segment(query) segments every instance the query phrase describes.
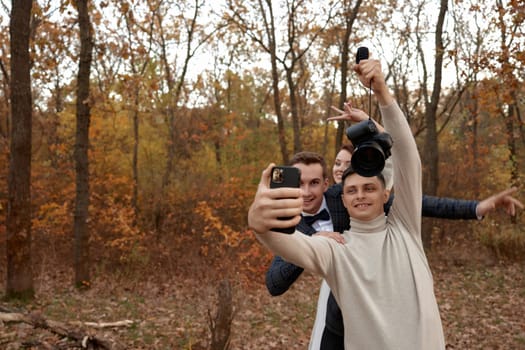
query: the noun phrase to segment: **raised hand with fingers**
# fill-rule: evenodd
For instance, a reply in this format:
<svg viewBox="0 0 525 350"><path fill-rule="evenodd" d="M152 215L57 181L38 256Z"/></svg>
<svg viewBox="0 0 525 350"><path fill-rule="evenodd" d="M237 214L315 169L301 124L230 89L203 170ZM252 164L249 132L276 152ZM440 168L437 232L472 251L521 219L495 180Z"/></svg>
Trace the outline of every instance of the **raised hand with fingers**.
<svg viewBox="0 0 525 350"><path fill-rule="evenodd" d="M516 193L518 189L515 187L509 189L505 190L487 198L478 203L476 210L476 214L481 217L486 215L490 212L495 210L498 208L503 208L506 210L507 214L512 216L516 215L516 208L524 209L522 202L512 196L512 194Z"/></svg>
<svg viewBox="0 0 525 350"><path fill-rule="evenodd" d="M362 110L357 108L352 107L351 102L344 102L344 111L334 106L330 107L335 111L339 113L339 115L332 117L327 118L327 121L338 121L342 120L349 121L354 123L358 123L365 120L369 120L369 116ZM379 132L383 132L384 128L378 123L374 121L377 127Z"/></svg>

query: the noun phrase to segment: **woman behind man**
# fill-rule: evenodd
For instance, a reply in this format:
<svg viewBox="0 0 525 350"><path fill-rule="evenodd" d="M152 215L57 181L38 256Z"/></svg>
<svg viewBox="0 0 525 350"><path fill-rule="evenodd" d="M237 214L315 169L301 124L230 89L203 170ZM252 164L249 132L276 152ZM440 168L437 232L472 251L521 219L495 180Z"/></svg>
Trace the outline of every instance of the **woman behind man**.
<svg viewBox="0 0 525 350"><path fill-rule="evenodd" d="M351 160L354 148L351 144L343 144L340 149L335 158L334 163L332 169L332 173L333 179L335 184L339 184L342 180L342 176L344 172L351 164Z"/></svg>

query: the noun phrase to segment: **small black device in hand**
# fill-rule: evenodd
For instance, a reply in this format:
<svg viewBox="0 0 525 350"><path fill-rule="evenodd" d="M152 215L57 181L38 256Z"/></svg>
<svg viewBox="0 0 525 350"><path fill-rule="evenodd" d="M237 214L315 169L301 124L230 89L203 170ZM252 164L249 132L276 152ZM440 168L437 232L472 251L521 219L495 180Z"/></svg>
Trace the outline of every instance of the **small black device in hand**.
<svg viewBox="0 0 525 350"><path fill-rule="evenodd" d="M270 188L290 187L295 188L300 188L300 169L295 167L289 166L274 166L271 171ZM285 228L275 228L270 230L275 231L290 234L295 232L295 226ZM292 219L292 217L287 217L283 218L278 219L287 220Z"/></svg>
<svg viewBox="0 0 525 350"><path fill-rule="evenodd" d="M357 51L356 58L356 64L359 64L360 60L369 58L369 51L367 47L359 47Z"/></svg>

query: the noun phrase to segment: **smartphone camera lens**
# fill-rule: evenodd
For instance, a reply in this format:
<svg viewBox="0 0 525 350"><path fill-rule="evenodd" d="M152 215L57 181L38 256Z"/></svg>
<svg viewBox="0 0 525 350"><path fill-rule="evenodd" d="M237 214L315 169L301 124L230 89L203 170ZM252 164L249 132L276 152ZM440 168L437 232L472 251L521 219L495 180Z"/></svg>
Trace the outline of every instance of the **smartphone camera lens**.
<svg viewBox="0 0 525 350"><path fill-rule="evenodd" d="M284 179L283 178L283 169L278 168L274 168L276 169L273 169L272 177L272 181L275 183L282 183Z"/></svg>

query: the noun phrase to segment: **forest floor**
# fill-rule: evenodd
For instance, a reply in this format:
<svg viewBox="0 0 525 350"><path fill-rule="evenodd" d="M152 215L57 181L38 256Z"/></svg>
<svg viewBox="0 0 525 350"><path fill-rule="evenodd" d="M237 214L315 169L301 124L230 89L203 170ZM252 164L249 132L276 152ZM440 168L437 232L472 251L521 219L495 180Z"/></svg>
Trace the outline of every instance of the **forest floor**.
<svg viewBox="0 0 525 350"><path fill-rule="evenodd" d="M74 334L87 335L108 341L117 349L208 349L210 334L210 317L214 317L217 301L217 289L222 275L196 268L189 272L173 271L170 277L160 278L153 273L100 275L94 277L91 289L79 291L72 287L71 271L56 269L51 271L38 273L36 299L27 303L0 302L0 311L32 315L27 322L0 322L0 349L79 349L81 341L73 341L46 328L46 324L31 321L39 318L60 323ZM455 250L438 247L439 254L428 254L434 277L435 288L447 341L447 349L525 349L525 266L521 263L502 262L467 247ZM263 275L257 283L231 279L233 294L234 317L231 336L231 349L306 349L314 318L320 277L305 273L284 296L270 298L264 286ZM116 322L130 320L130 326L100 327L81 325L86 322Z"/></svg>

